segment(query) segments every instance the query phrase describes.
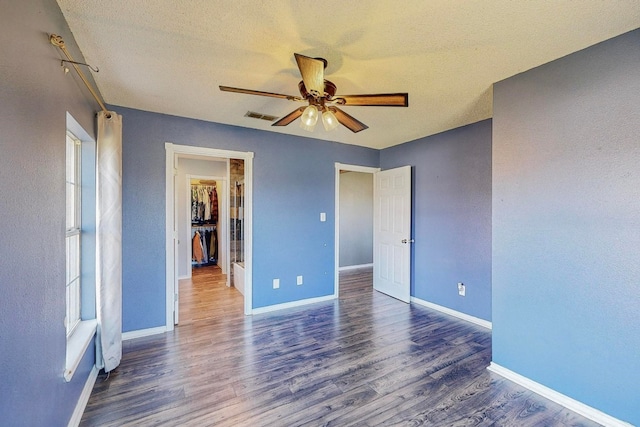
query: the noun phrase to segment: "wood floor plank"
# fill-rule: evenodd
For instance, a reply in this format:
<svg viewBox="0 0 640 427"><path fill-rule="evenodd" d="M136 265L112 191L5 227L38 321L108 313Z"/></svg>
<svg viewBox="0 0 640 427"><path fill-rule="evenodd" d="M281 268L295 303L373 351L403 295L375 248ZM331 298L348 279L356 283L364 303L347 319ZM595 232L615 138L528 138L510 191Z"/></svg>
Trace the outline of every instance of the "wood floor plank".
<svg viewBox="0 0 640 427"><path fill-rule="evenodd" d="M369 425L386 425L389 419L398 416L400 420L409 419L419 413L421 407L432 407L444 397L451 388L456 389L457 385L448 379L452 376L446 374L454 369L484 373L483 367L488 363L486 356L478 353L470 356L454 364L435 364L436 368L427 364L426 371L416 371L416 374L405 381L393 382L394 387L388 387L384 392L383 396L376 405L369 408L363 408L362 419ZM460 378L460 381L472 382L473 378ZM435 368L440 375L429 375ZM463 370L457 367L463 364ZM433 403L428 399L433 399Z"/></svg>
<svg viewBox="0 0 640 427"><path fill-rule="evenodd" d="M491 358L491 331L420 306L406 304L372 290L372 269L348 271L340 274L340 297L336 300L252 316L243 316L243 296L232 287L226 287L226 279L217 266L194 269L191 280L180 281L180 325L171 333L125 341L121 365L106 379L101 375L95 385L80 426L382 426L392 425L469 426L578 426L593 427L598 425L486 370Z"/></svg>

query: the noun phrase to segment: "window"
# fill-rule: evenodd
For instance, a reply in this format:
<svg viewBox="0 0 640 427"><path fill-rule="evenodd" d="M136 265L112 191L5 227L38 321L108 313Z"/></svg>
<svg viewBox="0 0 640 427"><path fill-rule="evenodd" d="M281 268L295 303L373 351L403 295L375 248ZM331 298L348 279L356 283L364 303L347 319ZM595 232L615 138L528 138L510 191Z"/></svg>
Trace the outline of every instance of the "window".
<svg viewBox="0 0 640 427"><path fill-rule="evenodd" d="M65 147L66 153L66 217L65 234L66 260L65 307L66 355L64 377L66 381L70 381L91 344L97 328L95 301L95 261L96 192L95 161L96 145L93 139L71 115L67 113L67 131Z"/></svg>
<svg viewBox="0 0 640 427"><path fill-rule="evenodd" d="M80 172L81 158L81 141L68 131L66 141L66 259L66 311L65 322L67 338L72 334L79 323L81 318L81 277L80 273L81 257L81 176Z"/></svg>

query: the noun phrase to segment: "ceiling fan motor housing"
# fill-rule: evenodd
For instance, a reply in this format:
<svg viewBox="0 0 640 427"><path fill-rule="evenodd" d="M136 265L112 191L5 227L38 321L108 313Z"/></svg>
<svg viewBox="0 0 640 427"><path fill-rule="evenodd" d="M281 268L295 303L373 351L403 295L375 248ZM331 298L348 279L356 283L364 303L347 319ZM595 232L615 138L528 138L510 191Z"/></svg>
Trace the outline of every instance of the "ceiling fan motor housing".
<svg viewBox="0 0 640 427"><path fill-rule="evenodd" d="M312 98L324 98L327 100L331 100L335 94L337 89L336 85L332 82L324 79L324 94L316 96L308 91L304 85L304 81L300 81L298 85L299 86L299 90L303 98L310 100Z"/></svg>

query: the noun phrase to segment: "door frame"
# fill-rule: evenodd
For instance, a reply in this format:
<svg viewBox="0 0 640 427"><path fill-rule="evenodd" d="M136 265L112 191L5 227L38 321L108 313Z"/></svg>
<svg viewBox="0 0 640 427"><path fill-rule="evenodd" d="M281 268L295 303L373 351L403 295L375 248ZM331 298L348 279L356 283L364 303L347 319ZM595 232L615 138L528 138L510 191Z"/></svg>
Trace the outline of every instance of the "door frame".
<svg viewBox="0 0 640 427"><path fill-rule="evenodd" d="M165 276L166 302L165 306L166 314L166 330L171 331L175 329L174 318L176 288L178 284L176 268L176 261L177 253L176 249L177 233L175 220L176 216L176 205L175 176L177 172L176 164L177 158L190 156L221 159L244 159L245 191L245 207L244 211L245 229L245 277L244 314L249 316L252 312L252 205L253 161L254 153L174 144L170 142L165 142L165 214L166 218L165 225Z"/></svg>
<svg viewBox="0 0 640 427"><path fill-rule="evenodd" d="M341 170L374 174L382 170L378 167L374 167L346 164L335 162L335 212L334 216L335 220L335 232L334 245L335 243L334 253L335 257L334 262L335 269L334 274L334 298L339 298L339 264L340 228L340 172Z"/></svg>

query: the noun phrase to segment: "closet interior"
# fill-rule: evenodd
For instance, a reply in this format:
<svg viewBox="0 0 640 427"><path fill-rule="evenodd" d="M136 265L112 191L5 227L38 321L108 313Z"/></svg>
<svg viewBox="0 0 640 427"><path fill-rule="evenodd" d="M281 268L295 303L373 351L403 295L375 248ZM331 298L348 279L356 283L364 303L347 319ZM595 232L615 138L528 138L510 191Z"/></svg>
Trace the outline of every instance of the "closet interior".
<svg viewBox="0 0 640 427"><path fill-rule="evenodd" d="M217 181L191 179L191 229L192 251L192 267L197 267L217 265L218 261L218 253L219 247L217 226L219 217L219 205L217 187Z"/></svg>

